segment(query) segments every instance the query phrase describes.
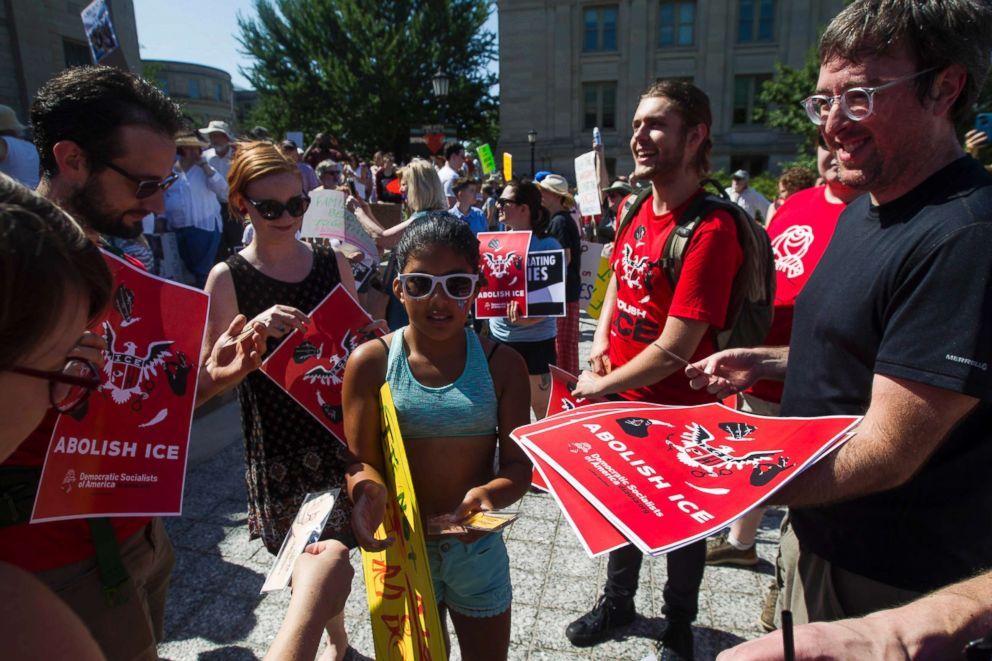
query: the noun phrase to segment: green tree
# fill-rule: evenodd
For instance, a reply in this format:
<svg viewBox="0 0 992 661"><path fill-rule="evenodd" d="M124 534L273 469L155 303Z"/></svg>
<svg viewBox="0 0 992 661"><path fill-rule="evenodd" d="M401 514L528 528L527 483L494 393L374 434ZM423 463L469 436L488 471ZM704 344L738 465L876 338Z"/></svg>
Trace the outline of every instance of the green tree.
<svg viewBox="0 0 992 661"><path fill-rule="evenodd" d="M806 61L802 67L795 68L776 62L774 76L764 83L759 96L760 106L755 111L757 118L766 122L767 125L781 129L802 139L798 149L798 156L808 158L815 152L818 129L809 119L800 102L815 90L819 72L819 60L816 49L809 50Z"/></svg>
<svg viewBox="0 0 992 661"><path fill-rule="evenodd" d="M258 103L252 118L279 136L286 130L303 130L309 141L317 132L328 131L340 137L347 148L368 154L380 148L403 153L412 127L437 123L441 110L432 92L432 77L439 65L451 79L445 107L447 125L457 127L459 139L494 140L498 103L491 90L498 80L486 67L496 56L495 35L482 27L495 5L492 0L255 0L256 18L239 17L239 40L245 54L254 62L244 73L258 92Z"/></svg>

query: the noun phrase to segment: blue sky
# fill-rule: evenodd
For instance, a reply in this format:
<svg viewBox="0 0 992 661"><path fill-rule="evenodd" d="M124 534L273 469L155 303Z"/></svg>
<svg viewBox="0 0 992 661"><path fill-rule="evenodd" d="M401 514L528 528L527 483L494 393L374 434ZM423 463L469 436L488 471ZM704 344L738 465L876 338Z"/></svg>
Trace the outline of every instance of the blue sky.
<svg viewBox="0 0 992 661"><path fill-rule="evenodd" d="M239 45L235 36L237 29L236 17L240 13L247 16L254 16L254 2L250 0L133 0L142 59L158 59L182 61L212 66L229 71L236 87L246 88L250 86L238 69L248 64L245 57L238 52ZM487 24L488 29L497 33L496 13L494 11ZM495 62L491 66L495 72L498 68Z"/></svg>

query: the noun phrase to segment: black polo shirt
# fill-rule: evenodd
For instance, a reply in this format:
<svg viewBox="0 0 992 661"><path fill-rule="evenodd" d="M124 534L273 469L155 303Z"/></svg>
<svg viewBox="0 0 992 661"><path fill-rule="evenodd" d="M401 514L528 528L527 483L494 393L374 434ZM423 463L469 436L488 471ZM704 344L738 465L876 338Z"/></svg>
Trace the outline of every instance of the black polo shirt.
<svg viewBox="0 0 992 661"><path fill-rule="evenodd" d="M968 156L943 168L905 196L884 205L873 207L867 194L850 204L841 216L830 245L797 302L781 415L788 416L863 414L869 405L874 374L917 382L968 395L982 400L907 483L894 489L834 505L791 509L792 523L802 546L844 569L904 589L927 591L968 577L992 565L992 265L992 176Z"/></svg>

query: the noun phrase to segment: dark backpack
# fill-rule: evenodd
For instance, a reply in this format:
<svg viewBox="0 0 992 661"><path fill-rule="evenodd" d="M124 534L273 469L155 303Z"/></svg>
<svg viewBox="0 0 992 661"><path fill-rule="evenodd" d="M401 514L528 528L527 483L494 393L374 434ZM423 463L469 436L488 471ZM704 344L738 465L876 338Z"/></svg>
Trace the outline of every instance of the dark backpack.
<svg viewBox="0 0 992 661"><path fill-rule="evenodd" d="M743 261L733 281L729 305L724 329L715 331L715 349L756 346L764 341L772 323L776 277L774 255L767 232L742 209L733 203L715 180L707 179L701 183L704 188L708 183L716 188L718 195L706 194L696 198L676 220L676 225L664 245L661 265L674 291L679 278L685 255L695 230L716 210L724 211L733 217L743 253ZM618 215L620 219L616 229L617 241L641 207L652 195L652 188L648 188L627 197Z"/></svg>

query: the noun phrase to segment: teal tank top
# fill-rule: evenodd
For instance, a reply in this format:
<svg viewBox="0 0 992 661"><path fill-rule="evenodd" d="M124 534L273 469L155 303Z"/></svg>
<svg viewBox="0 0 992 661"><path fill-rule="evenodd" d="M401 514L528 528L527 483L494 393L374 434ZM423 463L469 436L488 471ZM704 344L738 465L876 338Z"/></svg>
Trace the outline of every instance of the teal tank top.
<svg viewBox="0 0 992 661"><path fill-rule="evenodd" d="M491 435L496 433L498 404L489 366L477 336L471 328L465 327L467 356L463 372L453 383L437 388L424 386L417 381L410 370L405 350L404 327L396 331L389 347L386 380L390 387L402 436L406 438L473 436Z"/></svg>

